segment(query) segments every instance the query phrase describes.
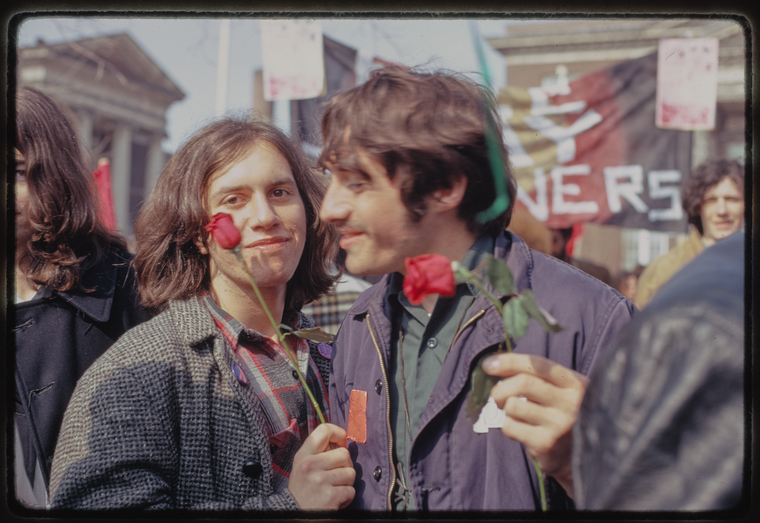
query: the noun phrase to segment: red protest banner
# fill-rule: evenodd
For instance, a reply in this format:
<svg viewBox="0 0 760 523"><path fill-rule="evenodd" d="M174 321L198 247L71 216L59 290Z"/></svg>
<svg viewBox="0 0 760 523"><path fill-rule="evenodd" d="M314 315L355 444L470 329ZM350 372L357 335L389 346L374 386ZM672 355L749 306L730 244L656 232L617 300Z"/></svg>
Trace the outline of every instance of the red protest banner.
<svg viewBox="0 0 760 523"><path fill-rule="evenodd" d="M499 99L511 163L519 186L518 202L549 227L562 228L577 222L589 222L664 231L685 231L687 223L681 207L680 184L690 171L691 137L689 132L656 128L655 117L657 55L653 54L585 75L551 90L540 88L522 90L508 87L500 92Z"/></svg>

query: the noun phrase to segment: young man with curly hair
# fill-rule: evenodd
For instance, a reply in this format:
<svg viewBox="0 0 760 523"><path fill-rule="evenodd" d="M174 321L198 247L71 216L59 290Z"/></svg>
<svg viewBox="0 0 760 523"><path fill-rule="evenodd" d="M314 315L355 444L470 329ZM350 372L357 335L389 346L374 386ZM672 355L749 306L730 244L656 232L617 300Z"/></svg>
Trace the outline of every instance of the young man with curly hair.
<svg viewBox="0 0 760 523"><path fill-rule="evenodd" d="M741 229L744 223L744 166L736 160L717 159L705 162L696 168L684 184L682 191L682 204L691 225L687 241L650 263L642 273L639 279L635 303L640 310L644 308L663 284L707 247Z"/></svg>

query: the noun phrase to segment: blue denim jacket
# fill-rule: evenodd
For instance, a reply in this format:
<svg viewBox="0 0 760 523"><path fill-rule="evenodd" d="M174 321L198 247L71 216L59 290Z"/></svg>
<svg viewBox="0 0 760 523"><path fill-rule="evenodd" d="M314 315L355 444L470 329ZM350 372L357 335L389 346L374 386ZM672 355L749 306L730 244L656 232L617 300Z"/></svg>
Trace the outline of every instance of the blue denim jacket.
<svg viewBox="0 0 760 523"><path fill-rule="evenodd" d="M473 422L466 417L465 398L471 387L470 374L480 355L494 350L504 335L501 316L485 296L479 296L475 301L470 318L463 323L448 354L410 449L409 485L420 510L536 510L539 506L539 492L535 471L521 444L507 438L496 428L482 435L473 431ZM377 284L363 293L351 308L338 333L334 347L329 387L332 422L344 428L348 426L351 390L366 391L366 442L360 443L349 440L349 448L357 473L355 484L356 496L349 508L382 511L390 510L392 493L396 477L391 450L393 445L389 419L388 370L393 322L387 298L388 275ZM566 263L529 249L520 238L506 231L496 239L494 255L507 263L512 272L518 292L531 288L540 305L556 318L564 329L557 334L548 334L534 320L514 348L518 352L542 356L587 375L600 351L607 348L635 311L633 304L616 291ZM551 480L549 505L555 508L572 505L560 486Z"/></svg>

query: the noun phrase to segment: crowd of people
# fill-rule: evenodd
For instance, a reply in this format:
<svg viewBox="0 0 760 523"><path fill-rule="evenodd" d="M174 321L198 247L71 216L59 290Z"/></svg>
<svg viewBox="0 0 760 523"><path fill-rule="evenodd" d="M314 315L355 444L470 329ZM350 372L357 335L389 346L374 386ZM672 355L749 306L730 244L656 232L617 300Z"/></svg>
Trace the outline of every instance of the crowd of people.
<svg viewBox="0 0 760 523"><path fill-rule="evenodd" d="M676 262L656 262L642 273L636 299L652 300L641 313L627 296L580 269L564 252L565 230L556 257L532 249L509 228L517 192L491 91L458 74L387 66L373 71L366 82L331 98L321 120L323 149L314 164L288 136L266 120L223 116L195 133L171 158L135 221L134 254L128 253L125 240L98 221L96 192L70 120L48 95L26 86L16 93L16 303L13 313L16 345L15 494L22 506L40 509L161 509L213 511L534 511L545 494L549 510L727 510L746 499L742 405L744 368L743 166L720 159L695 170L683 202L700 244ZM404 293L405 259L427 254L442 255L473 272L494 257L510 269L516 292L529 291L563 329L551 334L532 321L510 352L498 350L508 334L499 308L472 283L459 283L453 296L429 295L417 305ZM484 431L475 431L466 401L477 365L496 382L489 394L504 418ZM240 232L240 245L231 250L208 230L218 213L226 213ZM293 359L284 351L276 324L296 333L319 325L335 335L332 344L288 335ZM494 152L504 170L508 204L486 220L481 217L497 200ZM503 305L512 297L491 288Z"/></svg>

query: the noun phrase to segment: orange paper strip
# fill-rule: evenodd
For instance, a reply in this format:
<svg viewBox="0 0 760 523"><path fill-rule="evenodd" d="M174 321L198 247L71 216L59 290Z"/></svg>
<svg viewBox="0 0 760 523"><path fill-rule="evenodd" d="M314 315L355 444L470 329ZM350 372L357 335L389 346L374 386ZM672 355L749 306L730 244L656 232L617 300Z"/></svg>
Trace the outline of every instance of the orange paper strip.
<svg viewBox="0 0 760 523"><path fill-rule="evenodd" d="M366 443L366 417L367 391L352 390L350 398L349 418L348 422L347 437L358 443Z"/></svg>

